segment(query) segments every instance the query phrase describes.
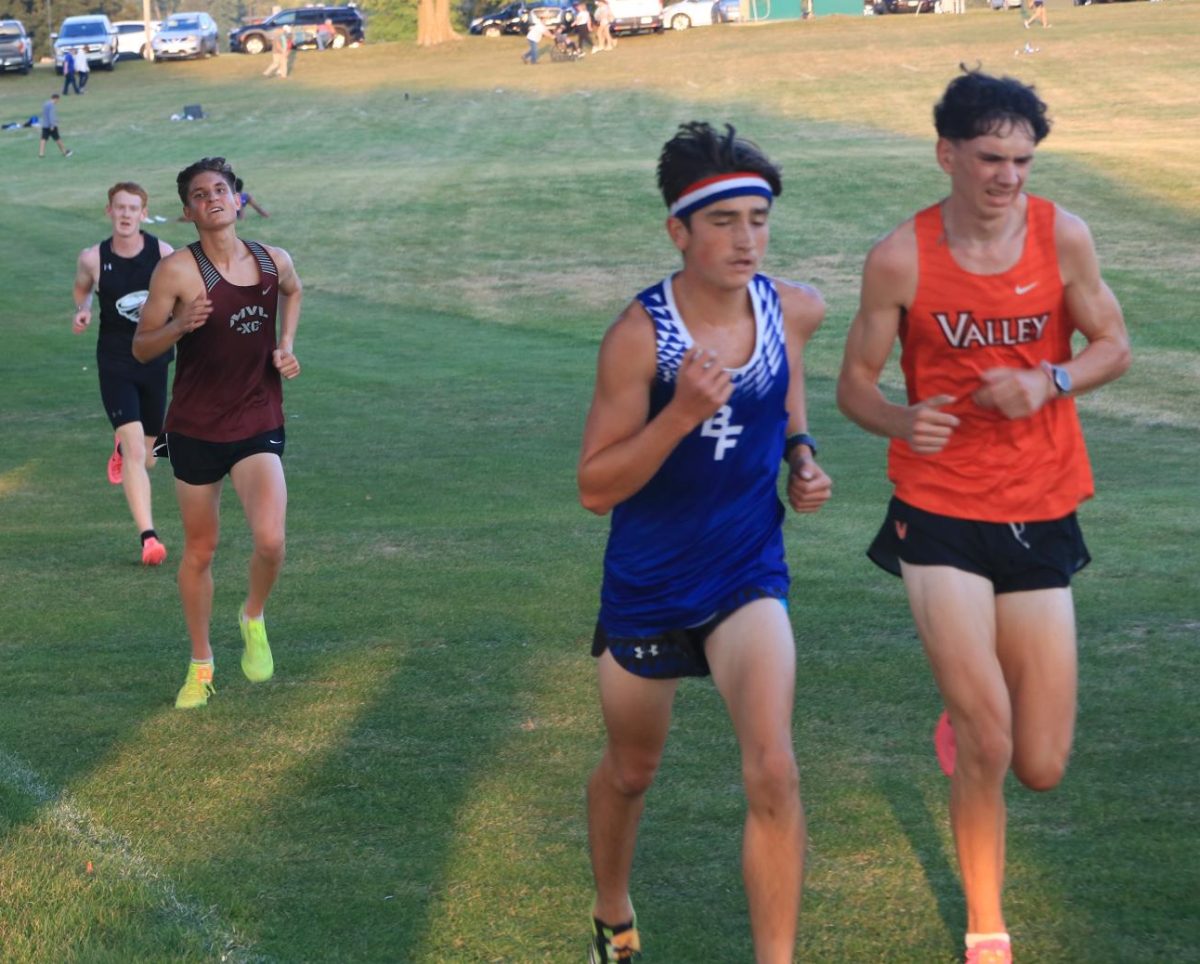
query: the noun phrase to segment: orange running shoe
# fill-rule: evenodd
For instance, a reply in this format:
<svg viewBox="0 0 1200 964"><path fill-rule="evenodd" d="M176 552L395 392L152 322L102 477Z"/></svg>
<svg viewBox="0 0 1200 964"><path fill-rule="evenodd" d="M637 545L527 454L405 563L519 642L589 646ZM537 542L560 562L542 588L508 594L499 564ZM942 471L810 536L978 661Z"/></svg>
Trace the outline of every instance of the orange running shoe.
<svg viewBox="0 0 1200 964"><path fill-rule="evenodd" d="M155 537L151 536L143 543L142 550L142 564L146 566L157 566L162 564L165 560L167 556L167 548Z"/></svg>
<svg viewBox="0 0 1200 964"><path fill-rule="evenodd" d="M982 941L966 951L965 964L1012 964L1013 960L1010 941L1001 939Z"/></svg>
<svg viewBox="0 0 1200 964"><path fill-rule="evenodd" d="M107 477L109 482L114 485L121 485L123 480L123 460L120 448L119 438L114 435L114 450L107 463Z"/></svg>

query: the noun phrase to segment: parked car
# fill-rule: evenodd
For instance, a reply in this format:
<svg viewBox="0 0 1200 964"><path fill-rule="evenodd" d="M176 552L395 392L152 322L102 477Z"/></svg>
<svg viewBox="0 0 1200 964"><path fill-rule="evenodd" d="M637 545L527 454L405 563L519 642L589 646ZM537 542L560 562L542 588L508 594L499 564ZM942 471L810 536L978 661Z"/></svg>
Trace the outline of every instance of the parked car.
<svg viewBox="0 0 1200 964"><path fill-rule="evenodd" d="M660 32L664 29L663 8L661 0L608 0L613 19L610 29L613 36L626 35L647 32Z"/></svg>
<svg viewBox="0 0 1200 964"><path fill-rule="evenodd" d="M712 23L738 23L741 19L741 7L740 0L715 0L712 6Z"/></svg>
<svg viewBox="0 0 1200 964"><path fill-rule="evenodd" d="M0 72L7 70L16 70L26 75L33 66L33 43L20 20L0 20Z"/></svg>
<svg viewBox="0 0 1200 964"><path fill-rule="evenodd" d="M496 37L505 34L523 34L528 30L531 16L536 17L548 26L555 27L560 25L571 26L575 18L573 0L518 0L493 12L476 18L467 26L470 34Z"/></svg>
<svg viewBox="0 0 1200 964"><path fill-rule="evenodd" d="M286 26L292 26L295 45L300 48L317 47L316 29L328 19L332 22L334 33L330 46L337 48L365 41L365 23L362 13L355 5L343 6L316 6L284 9L263 20L241 26L230 31L228 41L230 51L258 54L271 50L273 31Z"/></svg>
<svg viewBox="0 0 1200 964"><path fill-rule="evenodd" d="M883 0L884 12L894 14L911 13L915 14L935 12L936 0ZM881 12L877 4L876 13Z"/></svg>
<svg viewBox="0 0 1200 964"><path fill-rule="evenodd" d="M52 34L56 73L61 75L66 50L71 49L77 56L81 47L84 51L90 65L98 63L107 70L113 70L118 60L117 41L117 30L106 15L81 15L68 17L63 20L58 33Z"/></svg>
<svg viewBox="0 0 1200 964"><path fill-rule="evenodd" d="M715 5L711 0L678 0L663 8L662 18L665 25L674 30L684 30L697 26L711 25L713 21L713 13Z"/></svg>
<svg viewBox="0 0 1200 964"><path fill-rule="evenodd" d="M113 26L117 29L118 55L123 58L137 58L150 59L150 41L161 27L161 21L150 21L151 33L149 39L146 34L146 24L142 21L116 21Z"/></svg>
<svg viewBox="0 0 1200 964"><path fill-rule="evenodd" d="M184 12L170 15L163 23L151 42L154 60L201 58L207 56L215 56L219 53L217 24L207 12Z"/></svg>

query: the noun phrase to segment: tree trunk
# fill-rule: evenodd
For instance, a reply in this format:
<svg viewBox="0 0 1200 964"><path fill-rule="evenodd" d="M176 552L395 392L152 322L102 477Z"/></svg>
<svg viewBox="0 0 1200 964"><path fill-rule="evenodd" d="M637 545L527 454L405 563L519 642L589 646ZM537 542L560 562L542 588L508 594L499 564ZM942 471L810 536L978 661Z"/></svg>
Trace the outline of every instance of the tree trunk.
<svg viewBox="0 0 1200 964"><path fill-rule="evenodd" d="M448 41L461 39L460 35L453 30L450 21L450 0L419 0L418 13L417 43L421 46L434 46Z"/></svg>

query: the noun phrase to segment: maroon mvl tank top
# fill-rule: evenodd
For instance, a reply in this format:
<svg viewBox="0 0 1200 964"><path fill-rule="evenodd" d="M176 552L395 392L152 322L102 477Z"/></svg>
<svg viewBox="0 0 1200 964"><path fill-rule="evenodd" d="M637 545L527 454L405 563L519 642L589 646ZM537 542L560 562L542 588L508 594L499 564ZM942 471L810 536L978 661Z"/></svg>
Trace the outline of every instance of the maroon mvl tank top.
<svg viewBox="0 0 1200 964"><path fill-rule="evenodd" d="M190 245L214 309L204 325L184 336L178 343L173 393L165 422L165 430L206 441L229 442L250 438L283 425L281 377L271 361L275 347L279 281L276 266L264 246L254 241L243 241L259 264L259 283L241 287L226 280L209 260L198 241Z"/></svg>

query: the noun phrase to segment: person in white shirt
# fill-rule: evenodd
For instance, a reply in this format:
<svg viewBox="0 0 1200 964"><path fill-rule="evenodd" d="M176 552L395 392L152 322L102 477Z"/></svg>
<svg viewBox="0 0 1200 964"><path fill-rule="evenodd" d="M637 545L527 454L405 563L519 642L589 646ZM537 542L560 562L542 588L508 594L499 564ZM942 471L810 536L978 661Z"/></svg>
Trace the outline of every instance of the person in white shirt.
<svg viewBox="0 0 1200 964"><path fill-rule="evenodd" d="M75 56L75 82L78 94L83 94L88 81L90 77L90 67L85 47L79 47Z"/></svg>
<svg viewBox="0 0 1200 964"><path fill-rule="evenodd" d="M538 59L538 52L539 44L549 31L543 22L535 16L530 14L531 23L526 38L529 43L529 50L522 57L522 61L535 66Z"/></svg>

